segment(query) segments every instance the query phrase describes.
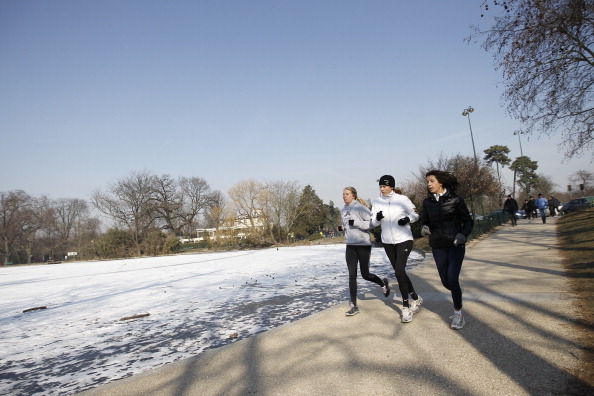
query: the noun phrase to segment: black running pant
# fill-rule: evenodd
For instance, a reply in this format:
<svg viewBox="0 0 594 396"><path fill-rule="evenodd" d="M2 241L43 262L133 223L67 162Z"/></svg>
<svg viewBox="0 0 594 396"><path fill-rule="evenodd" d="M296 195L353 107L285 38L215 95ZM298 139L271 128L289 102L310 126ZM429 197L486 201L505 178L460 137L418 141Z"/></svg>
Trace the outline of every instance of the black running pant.
<svg viewBox="0 0 594 396"><path fill-rule="evenodd" d="M361 275L365 280L373 282L383 287L384 285L383 281L376 275L369 272L369 265L371 253L371 246L347 245L346 248L346 259L349 275L349 287L350 299L353 304L356 305L357 285L357 263L359 263Z"/></svg>
<svg viewBox="0 0 594 396"><path fill-rule="evenodd" d="M408 298L409 294L415 293L412 283L405 270L406 264L413 245L412 239L398 244L384 244L384 249L391 264L394 269L400 292L403 299L403 307L409 307Z"/></svg>
<svg viewBox="0 0 594 396"><path fill-rule="evenodd" d="M459 277L464 257L465 257L465 245L446 248L433 248L432 251L437 268L442 284L446 289L450 290L455 310L460 310L462 307L462 291L459 281Z"/></svg>

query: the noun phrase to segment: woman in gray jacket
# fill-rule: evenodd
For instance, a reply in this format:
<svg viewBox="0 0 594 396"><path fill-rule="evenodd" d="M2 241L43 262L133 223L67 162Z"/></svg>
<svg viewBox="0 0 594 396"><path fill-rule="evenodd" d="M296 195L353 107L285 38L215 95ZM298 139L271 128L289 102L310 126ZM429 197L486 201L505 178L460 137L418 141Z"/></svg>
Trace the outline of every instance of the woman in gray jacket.
<svg viewBox="0 0 594 396"><path fill-rule="evenodd" d="M387 278L381 279L376 275L369 272L369 265L371 253L371 242L370 238L371 218L371 212L365 205L364 201L358 199L355 187L346 187L343 191L343 200L345 205L341 210L341 215L342 225L338 228L345 231L346 255L346 261L349 274L350 309L346 312L345 316L353 316L359 313L357 305L357 263L359 263L361 274L364 279L375 283L381 286L385 297L389 296L390 291Z"/></svg>

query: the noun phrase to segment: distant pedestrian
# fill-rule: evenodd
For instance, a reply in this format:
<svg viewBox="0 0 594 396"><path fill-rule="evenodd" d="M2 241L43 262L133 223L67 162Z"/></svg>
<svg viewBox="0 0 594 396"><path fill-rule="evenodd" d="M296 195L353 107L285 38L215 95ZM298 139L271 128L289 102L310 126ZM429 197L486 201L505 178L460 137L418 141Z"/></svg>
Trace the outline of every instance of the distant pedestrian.
<svg viewBox="0 0 594 396"><path fill-rule="evenodd" d="M441 281L443 286L451 292L454 308L454 313L450 327L457 330L463 328L465 321L462 311L462 291L459 280L462 265L465 254L465 243L472 230L474 222L463 199L455 193L459 184L455 176L448 172L433 170L426 173L427 186L429 195L423 202L422 221L423 226L421 231L422 235L429 236L429 242Z"/></svg>
<svg viewBox="0 0 594 396"><path fill-rule="evenodd" d="M529 202L529 200L524 200L524 202L522 208L527 219L531 219L531 210Z"/></svg>
<svg viewBox="0 0 594 396"><path fill-rule="evenodd" d="M535 203L538 210L539 210L543 225L544 224L546 224L546 210L548 207L548 201L546 198L545 199L541 193L538 193L538 198Z"/></svg>
<svg viewBox="0 0 594 396"><path fill-rule="evenodd" d="M556 216L560 203L557 198L553 197L555 196L550 196L548 200L549 212L551 217Z"/></svg>
<svg viewBox="0 0 594 396"><path fill-rule="evenodd" d="M537 217L537 209L535 200L533 196L530 196L528 202L530 214L532 219L536 219Z"/></svg>
<svg viewBox="0 0 594 396"><path fill-rule="evenodd" d="M517 222L516 213L518 209L518 204L516 200L510 195L508 195L506 201L504 202L503 209L508 212L509 215L511 220L512 226L516 226Z"/></svg>
<svg viewBox="0 0 594 396"><path fill-rule="evenodd" d="M371 253L370 229L372 228L371 223L371 212L363 200L358 199L357 192L354 187L346 187L343 191L343 200L345 204L341 211L341 216L342 224L338 229L345 232L346 253L345 254L349 277L350 309L346 312L345 316L353 316L359 313L359 309L357 305L357 264L359 264L361 275L365 280L373 282L382 288L384 296L388 298L390 291L389 284L387 278L381 279L376 275L369 272L369 265Z"/></svg>
<svg viewBox="0 0 594 396"><path fill-rule="evenodd" d="M395 190L395 179L390 175L385 175L380 178L379 183L381 195L372 202L372 227L381 226L381 239L386 254L394 270L403 301L401 323L407 323L412 321L413 314L420 309L423 299L416 293L412 283L406 271L406 264L413 246L413 238L410 224L420 219L416 208L410 199ZM409 296L413 299L409 303Z"/></svg>

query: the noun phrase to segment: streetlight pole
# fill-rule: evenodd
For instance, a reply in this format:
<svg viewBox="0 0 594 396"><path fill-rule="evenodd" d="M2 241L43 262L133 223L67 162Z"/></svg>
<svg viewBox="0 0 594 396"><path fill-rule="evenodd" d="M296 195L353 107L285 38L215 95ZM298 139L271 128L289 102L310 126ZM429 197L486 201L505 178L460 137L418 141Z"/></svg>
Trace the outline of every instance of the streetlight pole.
<svg viewBox="0 0 594 396"><path fill-rule="evenodd" d="M471 113L475 110L472 106L468 106L468 108L464 109L462 113L463 116L468 117L468 120L472 143L474 155L475 169L475 173L477 176L479 172L478 163L478 158L476 152L473 134L471 124L470 117L470 113ZM484 207L483 202L481 196L481 206L483 214L484 216ZM476 214L476 210L474 206L474 198L473 201L473 216L477 215Z"/></svg>
<svg viewBox="0 0 594 396"><path fill-rule="evenodd" d="M520 135L524 134L527 132L520 130L516 130L515 132L514 130L514 135L517 135L518 137L521 154L521 157L523 157L523 153ZM513 194L515 198L516 175L516 171L514 171L514 177Z"/></svg>
<svg viewBox="0 0 594 396"><path fill-rule="evenodd" d="M473 148L475 163L476 168L477 166L477 172L478 170L478 161L475 146L473 135L470 118L470 112L471 114L474 110L475 109L471 106L467 107L469 108L464 109L462 115L466 117L468 117L469 129L470 129L471 139Z"/></svg>
<svg viewBox="0 0 594 396"><path fill-rule="evenodd" d="M520 146L521 156L523 156L522 146L521 142L520 135L525 134L525 132L521 130L516 130L518 131L514 131L514 135L518 135L519 144Z"/></svg>

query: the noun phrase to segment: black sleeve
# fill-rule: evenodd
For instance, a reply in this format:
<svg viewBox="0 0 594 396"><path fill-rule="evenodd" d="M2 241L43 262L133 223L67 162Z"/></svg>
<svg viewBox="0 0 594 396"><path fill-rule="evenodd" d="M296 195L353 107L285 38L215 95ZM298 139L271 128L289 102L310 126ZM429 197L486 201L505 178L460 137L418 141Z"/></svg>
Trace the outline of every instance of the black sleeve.
<svg viewBox="0 0 594 396"><path fill-rule="evenodd" d="M427 208L427 199L425 199L422 203L421 223L423 225L430 225L430 221Z"/></svg>
<svg viewBox="0 0 594 396"><path fill-rule="evenodd" d="M460 232L467 237L471 234L473 227L474 221L468 210L467 206L462 198L458 196L458 200L456 204L456 212L462 226L461 230Z"/></svg>

